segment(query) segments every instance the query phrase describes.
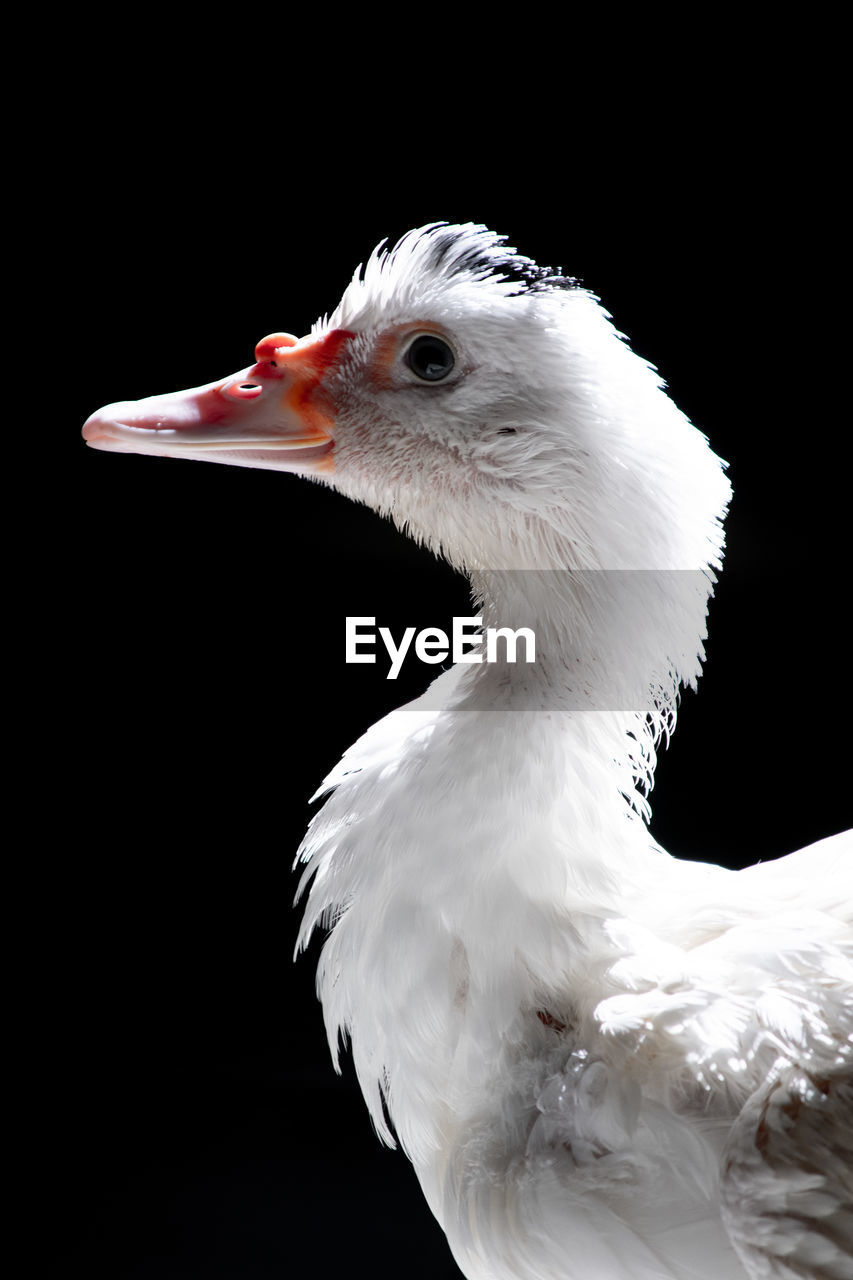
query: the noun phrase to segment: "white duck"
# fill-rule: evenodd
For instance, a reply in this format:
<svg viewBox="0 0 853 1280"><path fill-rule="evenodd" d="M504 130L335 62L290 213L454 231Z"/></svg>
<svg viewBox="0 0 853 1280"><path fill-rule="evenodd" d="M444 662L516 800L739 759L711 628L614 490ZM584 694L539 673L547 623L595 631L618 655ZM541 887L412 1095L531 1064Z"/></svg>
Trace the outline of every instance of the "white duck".
<svg viewBox="0 0 853 1280"><path fill-rule="evenodd" d="M391 253L377 249L329 316L302 339L276 333L258 344L255 367L191 392L106 407L83 428L95 448L181 456L296 471L370 504L468 573L486 626L531 626L538 642L534 664L461 664L439 677L423 698L374 725L324 784L333 793L312 823L300 854L310 889L300 942L329 927L317 977L333 1054L346 1036L379 1135L407 1150L461 1269L473 1280L853 1278L853 928L853 844L850 833L741 873L672 859L651 839L646 823L657 740L673 726L679 685L696 683L729 486L721 464L587 291L521 257L483 227L433 225L407 234Z"/></svg>

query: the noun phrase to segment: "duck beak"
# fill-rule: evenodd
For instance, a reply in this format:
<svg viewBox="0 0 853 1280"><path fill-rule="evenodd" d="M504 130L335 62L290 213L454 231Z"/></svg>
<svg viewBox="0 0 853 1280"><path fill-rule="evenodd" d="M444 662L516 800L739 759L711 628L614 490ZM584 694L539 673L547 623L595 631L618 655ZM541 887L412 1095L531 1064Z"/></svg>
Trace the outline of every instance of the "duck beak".
<svg viewBox="0 0 853 1280"><path fill-rule="evenodd" d="M255 348L256 364L214 383L180 392L108 405L89 418L81 431L89 446L103 450L179 457L311 474L333 471L335 405L325 385L326 374L337 358L342 344L353 335L339 329L317 338L298 339L284 332L266 336Z"/></svg>

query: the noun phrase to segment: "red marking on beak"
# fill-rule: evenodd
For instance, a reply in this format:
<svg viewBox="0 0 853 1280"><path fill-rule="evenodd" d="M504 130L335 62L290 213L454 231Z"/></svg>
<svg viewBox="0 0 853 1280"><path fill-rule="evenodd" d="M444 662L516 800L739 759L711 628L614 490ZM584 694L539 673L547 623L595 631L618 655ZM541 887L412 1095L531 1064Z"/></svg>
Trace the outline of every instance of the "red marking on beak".
<svg viewBox="0 0 853 1280"><path fill-rule="evenodd" d="M268 362L276 363L276 355L280 350L297 346L298 340L293 334L278 332L264 337L255 347L255 356L257 363Z"/></svg>

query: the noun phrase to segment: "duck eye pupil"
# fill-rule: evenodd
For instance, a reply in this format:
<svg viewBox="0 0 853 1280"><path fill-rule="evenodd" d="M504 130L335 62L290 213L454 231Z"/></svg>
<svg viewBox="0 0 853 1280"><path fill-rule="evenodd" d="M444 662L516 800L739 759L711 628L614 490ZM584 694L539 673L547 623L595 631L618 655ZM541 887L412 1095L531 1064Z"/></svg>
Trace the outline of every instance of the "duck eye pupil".
<svg viewBox="0 0 853 1280"><path fill-rule="evenodd" d="M434 382L446 378L454 367L455 359L452 351L448 344L441 339L430 334L416 338L406 353L406 362L417 377L425 381Z"/></svg>

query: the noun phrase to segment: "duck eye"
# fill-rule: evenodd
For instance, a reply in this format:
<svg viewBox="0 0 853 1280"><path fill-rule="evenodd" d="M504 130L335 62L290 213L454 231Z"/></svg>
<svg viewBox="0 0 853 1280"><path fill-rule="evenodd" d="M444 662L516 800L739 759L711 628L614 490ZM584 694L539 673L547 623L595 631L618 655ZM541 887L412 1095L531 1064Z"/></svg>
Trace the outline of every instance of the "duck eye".
<svg viewBox="0 0 853 1280"><path fill-rule="evenodd" d="M435 382L445 379L454 368L455 360L453 351L445 341L434 335L421 335L412 342L405 354L406 363L419 379L429 382Z"/></svg>

